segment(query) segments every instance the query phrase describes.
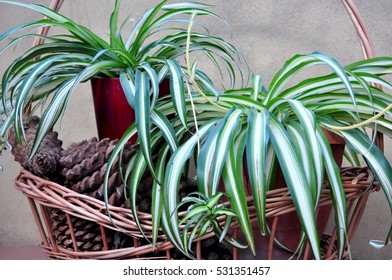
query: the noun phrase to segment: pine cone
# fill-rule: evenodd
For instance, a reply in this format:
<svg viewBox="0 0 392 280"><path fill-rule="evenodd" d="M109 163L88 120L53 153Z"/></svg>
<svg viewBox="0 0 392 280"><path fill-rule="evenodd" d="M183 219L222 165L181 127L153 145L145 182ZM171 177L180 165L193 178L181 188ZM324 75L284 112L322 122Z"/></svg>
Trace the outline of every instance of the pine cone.
<svg viewBox="0 0 392 280"><path fill-rule="evenodd" d="M26 138L26 143L19 144L16 138L15 132L13 127L11 128L8 136L8 140L13 149L11 151L16 161L20 163L22 167L35 175L48 180L61 183L63 178L60 174L60 167L59 162L61 155L62 147L62 141L58 139L58 133L54 131L50 131L44 138L38 150L32 159L29 160L32 145L34 141L37 131L40 119L38 116L33 116L27 121L26 119L24 127Z"/></svg>
<svg viewBox="0 0 392 280"><path fill-rule="evenodd" d="M91 139L72 144L66 149L62 151L62 156L59 163L62 167L62 173L65 178L65 185L75 191L95 198L100 200L104 199L103 195L104 191L103 184L108 161L113 150L116 146L119 140L113 140L105 139L98 141L95 137ZM113 167L109 174L110 175L108 185L109 203L115 206L121 206L124 202L124 197L123 193L124 189L119 173L119 161L117 160L113 165ZM121 159L122 165L123 169L137 149L134 146L126 145Z"/></svg>
<svg viewBox="0 0 392 280"><path fill-rule="evenodd" d="M70 185L81 180L87 176L90 175L101 168L106 162L105 155L108 147L109 141L108 139L104 139L100 142L94 137L89 140L85 140L80 142L71 144L68 148L62 151L61 155L60 164L62 168L62 173L66 180L64 184Z"/></svg>
<svg viewBox="0 0 392 280"><path fill-rule="evenodd" d="M79 193L99 199L103 201L103 183L108 161L113 150L118 142L117 140L112 141L105 139L99 141L95 138L78 142L72 144L61 153L61 158L59 161L65 181L64 185ZM103 250L103 242L99 226L97 223L73 217L72 222L76 239L76 245L79 251L98 251ZM57 209L52 209L51 213L51 220L55 229L55 237L59 245L72 250L74 246L66 221L65 214ZM111 170L108 184L109 204L116 206L120 206L124 204L124 187L118 171L119 168L117 160ZM127 145L122 155L122 162L124 168L136 150L131 145ZM106 234L109 249L117 248L114 242L115 232L107 229Z"/></svg>
<svg viewBox="0 0 392 280"><path fill-rule="evenodd" d="M99 224L89 221L75 217L72 217L71 220L75 237L76 245L79 251L83 252L90 251L100 251L103 249L104 245ZM54 235L59 245L67 249L73 250L74 246L71 235L71 231L67 221L66 214L59 209L50 209L50 218L54 231ZM114 231L106 229L106 240L110 249L114 248Z"/></svg>

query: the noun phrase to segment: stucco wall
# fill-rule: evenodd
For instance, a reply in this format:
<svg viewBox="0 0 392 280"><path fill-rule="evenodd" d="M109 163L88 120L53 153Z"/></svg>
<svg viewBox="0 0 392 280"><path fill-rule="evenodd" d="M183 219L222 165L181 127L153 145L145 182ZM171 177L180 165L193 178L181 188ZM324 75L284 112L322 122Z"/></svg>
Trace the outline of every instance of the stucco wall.
<svg viewBox="0 0 392 280"><path fill-rule="evenodd" d="M225 35L227 30L223 24L214 24L209 26L211 33L227 37L242 53L248 60L251 70L264 76L264 83L268 84L273 74L294 54L320 51L334 57L344 65L361 58L361 49L356 35L346 12L339 0L312 1L306 0L283 1L279 0L248 0L244 1L232 0L204 1L216 5L214 11L228 21L232 28L232 39ZM39 243L40 239L25 198L13 188L12 183L20 168L8 153L0 159L5 171L0 177L0 244L24 244ZM357 235L352 243L353 259L392 259L392 246L382 250L376 250L367 245L368 240L374 238L382 239L386 236L390 220L385 199L379 194L374 194L371 198ZM60 136L66 145L72 142L88 138L96 134L89 84L79 87L74 95L60 130ZM378 55L392 55L391 45L392 41L391 32L392 20L390 14L392 10L392 1L388 0L369 1L365 0L356 0L357 5L362 14L374 41ZM66 1L60 11L80 23L88 26L99 34L105 37L113 1L103 0L86 1L88 0ZM0 33L17 24L40 16L26 9L0 4ZM130 14L136 18L144 11L159 1L149 1L123 0L121 18ZM4 72L5 66L11 61L13 54L8 52L0 57L0 73ZM50 1L39 0L33 1L29 0L24 2L34 2L48 5ZM390 145L386 145L387 151L390 155ZM27 42L22 46L26 48L31 45Z"/></svg>

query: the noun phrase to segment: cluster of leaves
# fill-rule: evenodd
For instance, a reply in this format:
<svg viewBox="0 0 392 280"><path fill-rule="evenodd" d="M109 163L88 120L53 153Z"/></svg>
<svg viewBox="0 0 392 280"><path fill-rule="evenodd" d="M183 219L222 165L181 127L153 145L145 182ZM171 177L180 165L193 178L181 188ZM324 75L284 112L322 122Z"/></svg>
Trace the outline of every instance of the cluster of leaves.
<svg viewBox="0 0 392 280"><path fill-rule="evenodd" d="M44 37L48 43L33 48L17 59L7 70L2 81L2 114L7 116L1 127L1 136L5 135L10 125L14 123L21 142L23 138L22 118L24 107L33 101L36 109L51 98L42 118L33 151L37 149L42 138L62 114L76 85L95 76L119 76L128 101L136 112L136 122L129 127L113 152L108 164L108 171L128 141L136 134L141 147L122 172L122 177L127 186L126 195L130 198L132 211L142 233L136 209L136 192L147 169L154 177L151 215L153 229L152 244L156 243L160 226L172 243L184 254L191 255L190 245L195 238L212 231L223 239L237 246L243 246L227 236L227 228L234 218L238 223L252 252L256 251L249 214L243 176L249 177L260 233L269 234L266 219L266 192L272 188L276 166L280 165L303 230L303 239L308 241L317 260L321 257L315 214L323 187L324 179L328 179L331 190L338 236L339 258L343 255L347 242L348 221L345 196L339 172L323 129L341 135L346 140L349 156L362 155L380 182L392 215L392 168L385 157L365 131L366 127L378 130L390 137L392 133L389 106L392 102L392 97L372 84L377 83L390 90L392 86L382 77L392 72L392 58L386 57L365 60L343 67L332 58L320 53L294 56L276 73L268 87L263 86L260 76L254 76L252 86L233 89L237 79L242 79L242 74L235 75L238 65L234 57L239 55L234 47L222 39L206 34L190 31L195 16L204 15L220 18L206 9L210 6L190 2L166 5L164 1L146 13L136 24L127 40L118 35L116 27L119 4L117 0L110 22L110 43L105 42L90 31L59 14L40 6L7 1L0 2L20 5L40 12L48 18L19 26L2 35L1 40L25 28L45 25L65 28L73 36ZM196 63L190 63L189 54L194 51L201 51L220 69L218 61L222 62L231 80L231 89L220 93L208 75L199 70ZM177 197L181 176L187 175L191 159L196 163L198 192L189 196L182 204ZM318 65L324 65L332 69L331 74L305 79L299 82L292 80L299 73ZM156 41L143 46L146 39L167 23L186 24L187 28L170 28L171 33ZM170 79L170 97L159 95L159 82L166 77ZM222 180L231 207L218 203L222 195L218 187ZM179 221L178 208L184 203L190 203L189 212ZM373 242L377 247L391 242L392 226L384 242ZM15 39L7 47L27 37L37 36L29 33ZM226 216L226 224L222 227L216 220L221 215ZM185 56L187 65L181 65L176 58ZM178 14L189 15L191 19L177 19ZM244 158L249 169L244 172Z"/></svg>
<svg viewBox="0 0 392 280"><path fill-rule="evenodd" d="M180 229L183 224L182 235L183 243L188 250L192 253L192 244L194 240L199 237L202 237L211 230L219 237L219 242L225 241L234 246L241 248L247 248L234 238L226 236L236 215L234 212L227 208L227 206L221 201L221 197L226 194L219 192L209 198L200 192L194 192L185 197L179 205L177 209L179 209L186 204L190 204L184 216L179 223ZM224 217L223 230L220 225L220 218Z"/></svg>
<svg viewBox="0 0 392 280"><path fill-rule="evenodd" d="M249 176L261 235L268 233L266 218L266 192L271 188L276 164L280 165L307 240L312 248L315 258L321 258L315 215L326 173L331 190L338 236L339 257L342 257L347 244L347 233L348 221L345 196L340 173L324 131L326 129L343 137L347 144L347 151L351 156L362 155L379 180L392 214L392 169L386 158L365 131L366 126L392 136L390 113L384 111L392 102L391 96L370 83L377 83L388 89L392 88L381 76L391 73L392 59L387 57L360 61L344 68L333 59L319 52L308 55L297 55L290 59L274 77L268 89L262 86L260 77L254 76L253 87L227 91L219 96L219 107L206 101L205 97L197 92L186 98L188 131L175 115L175 110L169 101L158 100L156 107L165 116L174 116L166 130L170 132L177 145L169 154L171 142L162 139L160 130L151 130L152 151L158 153L155 169L157 193L162 193L155 201L165 201L154 208L159 209L164 205L161 224L171 242L185 254L190 254L178 218L178 187L181 176L185 172L192 156L196 160L198 190L207 200L217 196L219 181L223 178L225 191L230 201L231 209L235 215L250 248L255 253L255 247L247 203L243 176ZM333 70L332 74L306 79L290 87L284 86L299 72L322 63ZM140 154L130 164L130 191L135 193L140 177L147 165L146 158ZM134 134L140 133L136 123L124 136L117 150L112 154L112 161L121 151L121 145L126 143ZM384 242L372 242L376 246L383 246L391 241L391 230ZM195 210L186 217L191 221L201 214ZM247 161L248 173L244 175L243 158ZM379 112L383 112L372 122L366 121ZM209 98L215 97L212 93L204 92ZM192 109L196 107L196 122ZM161 214L156 210L154 217ZM360 123L358 127L349 127Z"/></svg>
<svg viewBox="0 0 392 280"><path fill-rule="evenodd" d="M212 6L193 2L166 4L167 0L163 1L145 13L135 24L127 36L122 35L123 27L128 23L128 17L118 29L118 20L120 8L120 0L115 1L115 6L111 16L109 26L110 30L108 42L103 39L87 28L44 6L4 0L0 2L24 7L42 14L45 18L16 26L0 35L0 43L9 38L8 43L0 50L0 54L12 46L17 46L24 40L31 37L44 39L45 43L33 47L14 60L5 71L1 83L1 94L2 103L0 110L2 117L0 131L0 136L3 140L9 128L13 123L19 143L24 139L23 120L24 110L33 103L32 113L47 103L32 150L32 155L36 152L42 139L58 120L66 110L68 101L78 84L99 77L120 77L128 101L138 114L153 113L155 104L159 94L159 83L166 78L170 78L172 91L171 96L177 112L184 124L185 109L183 99L180 95L183 91L183 77L188 76L187 68L179 64L179 60L184 61L186 51L190 53L196 52L205 56L221 75L229 76L227 88L233 88L235 81L244 79L238 65L242 58L234 46L221 38L209 34L208 30L200 23L202 32L193 31L188 37L187 29L190 15L196 12L198 17L210 16L226 23L223 19L208 10ZM215 94L219 95L207 74L199 70L194 70L194 79L201 89L215 90ZM65 33L49 36L40 36L35 31L43 27L53 27ZM150 104L143 103L147 98L152 100ZM159 119L161 115L157 114L152 119ZM139 107L148 111L139 112ZM185 44L188 39L192 44Z"/></svg>

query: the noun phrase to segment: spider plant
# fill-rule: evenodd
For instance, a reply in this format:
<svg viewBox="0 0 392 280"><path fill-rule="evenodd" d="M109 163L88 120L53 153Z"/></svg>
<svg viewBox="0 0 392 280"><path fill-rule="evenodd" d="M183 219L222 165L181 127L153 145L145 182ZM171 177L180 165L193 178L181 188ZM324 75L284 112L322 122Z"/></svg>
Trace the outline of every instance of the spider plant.
<svg viewBox="0 0 392 280"><path fill-rule="evenodd" d="M346 201L339 168L334 160L330 145L325 134L325 129L344 138L351 156L362 156L380 183L392 215L392 168L384 155L367 133L366 128L383 132L388 138L392 136L391 108L392 96L373 84L382 85L385 90L390 90L392 86L382 77L392 73L392 57L383 57L360 61L344 67L331 57L319 52L306 55L297 55L287 61L274 77L268 87L263 86L260 76L254 76L252 87L224 91L216 101L212 92L196 91L185 98L187 129L184 129L183 121L172 114L176 112L170 101L158 100L156 110L167 116L173 116L169 121L172 141L163 140L162 130L156 129L151 130L151 152L158 155L155 164L157 179L154 186L155 201L153 207L153 218L162 219L160 223L170 241L185 254L191 256L189 249L190 240L212 230L218 236L236 246L243 247L239 242L227 235L227 227L235 218L238 223L252 252L256 251L247 203L243 176L249 176L260 234L268 234L268 226L266 222L266 192L272 188L274 169L279 164L296 209L303 231L303 241L309 242L316 260L321 258L315 213L323 187L325 173L330 186L338 236L339 259L348 245L347 234L348 221ZM180 180L192 158L196 161L198 193L191 195L181 203L178 198L178 188ZM148 163L140 151L129 164L125 180L129 183L130 197L134 198L141 177ZM322 64L332 70L330 74L302 79L299 83L293 80L300 73ZM111 158L111 164L120 152L122 146L140 129L134 124L125 134ZM224 182L224 190L230 202L230 209L219 203L222 190L217 189L222 177ZM191 204L184 219L178 219L178 207L184 203ZM381 247L391 242L392 227L384 241L371 241L372 246ZM217 221L217 213L227 217L226 223L223 227ZM247 161L248 171L244 175L243 158ZM163 209L162 218L159 212Z"/></svg>
<svg viewBox="0 0 392 280"><path fill-rule="evenodd" d="M43 107L42 117L34 143L31 150L31 156L36 152L43 138L65 112L70 98L78 84L97 77L119 77L129 103L135 109L138 129L142 134L153 123L159 125L168 121L154 109L159 95L159 84L165 78L170 79L171 97L175 111L184 126L186 126L185 98L183 94L183 78L190 74L182 64L184 61L189 15L197 11L198 18L211 17L228 25L222 18L209 10L212 6L193 2L185 2L167 5L167 0L161 2L151 9L147 10L128 32L124 31L128 23L133 22L128 18L119 26L118 21L121 9L119 0L115 1L109 24L109 34L107 40L98 36L85 26L80 25L63 15L44 6L4 0L0 3L20 6L42 14L46 18L21 24L0 35L0 43L9 40L0 50L0 54L13 46L18 47L26 38L42 38L46 43L32 47L14 60L7 68L2 78L0 95L2 100L0 111L2 117L0 121L0 138L3 144L9 127L14 125L17 138L20 143L24 140L23 118L26 112L26 108L31 107L31 114ZM231 77L225 87L232 89L236 81L243 80L242 72L239 67L241 57L235 47L221 38L210 34L201 21L199 31L195 31L190 35L191 44L187 46L190 53L198 52L214 66L218 74ZM194 70L195 80L199 87L210 91L215 89L207 74L200 70ZM152 170L149 137L140 134L142 150ZM55 28L57 34L50 36L38 35L36 31L44 27Z"/></svg>
<svg viewBox="0 0 392 280"><path fill-rule="evenodd" d="M107 170L111 168L129 140L137 133L141 148L131 159L122 173L136 223L139 224L136 208L136 192L144 173L148 170L154 175L152 206L152 236L146 236L155 244L161 227L173 245L186 255L191 256L189 246L192 240L210 231L235 246L247 246L256 253L244 184L242 176L249 176L260 234L268 234L265 209L266 192L271 188L275 167L279 164L291 195L303 230L305 240L310 244L315 258L321 258L315 215L326 174L330 184L338 234L339 257L342 257L347 244L347 215L345 197L339 171L325 135L325 129L342 136L346 141L352 156L361 155L379 180L392 214L392 168L365 129L369 127L392 137L391 115L389 111L392 98L372 83L377 83L390 90L392 86L382 77L392 72L392 58L386 57L360 61L344 67L332 58L320 53L293 56L276 74L268 87L263 86L260 76L254 76L252 86L243 86L219 92L208 75L199 70L197 62L192 63L190 53L201 50L219 70L222 62L231 81L230 89L238 79L236 59L238 52L232 45L217 37L192 31L193 19L203 15L221 18L206 9L210 6L190 2L168 5L163 2L142 17L125 41L118 35L116 26L119 1L111 17L110 42L106 43L87 29L44 7L7 1L0 2L20 5L41 12L47 19L21 25L4 34L0 39L4 39L19 30L47 25L65 28L72 35L45 37L46 44L34 48L16 60L5 73L2 83L3 112L6 117L1 128L1 136L5 136L10 125L15 124L21 142L23 138L22 118L25 105L35 101L33 111L50 98L48 106L43 115L33 152L37 149L40 141L65 110L67 102L76 85L95 76L119 76L129 103L136 109L136 122L128 128L110 157ZM198 192L191 194L181 202L178 198L178 190L181 177L187 174L192 158L196 165ZM298 83L293 79L298 74L320 64L331 68L331 74L303 79ZM160 31L166 23L186 24L187 28L175 27L174 34L166 35L154 43L142 45L150 35ZM233 220L238 223L248 244L241 244L226 233ZM169 76L171 83L171 98L159 97L157 86L164 76ZM381 247L391 242L392 226L384 242L374 240L373 245ZM179 220L179 206L189 205L187 214ZM12 41L7 46L15 44L26 37L37 36L29 33ZM245 175L242 166L244 157L249 167ZM229 205L220 203L223 196L228 196ZM224 183L224 194L218 186L222 178ZM175 58L186 57L183 66ZM216 221L222 217L227 221L222 225ZM178 19L180 13L191 17ZM61 51L51 52L59 44Z"/></svg>

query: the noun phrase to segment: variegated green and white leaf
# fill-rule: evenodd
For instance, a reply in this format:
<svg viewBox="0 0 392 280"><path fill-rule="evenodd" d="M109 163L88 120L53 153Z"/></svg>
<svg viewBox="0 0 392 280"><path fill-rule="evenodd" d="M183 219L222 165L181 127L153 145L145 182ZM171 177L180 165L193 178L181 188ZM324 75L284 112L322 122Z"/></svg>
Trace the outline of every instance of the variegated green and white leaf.
<svg viewBox="0 0 392 280"><path fill-rule="evenodd" d="M163 202L163 193L162 186L158 182L154 180L152 190L151 214L152 224L152 244L155 249L158 236L162 214ZM161 149L160 153L159 153L156 165L156 172L157 176L160 180L160 182L164 182L166 164L167 160L167 156L171 147L167 144L166 148Z"/></svg>
<svg viewBox="0 0 392 280"><path fill-rule="evenodd" d="M33 90L34 86L37 81L38 77L48 70L53 64L55 62L65 57L65 55L57 55L46 59L41 63L35 66L28 74L21 85L15 102L15 112L16 112L14 120L15 134L17 139L20 144L22 140L21 134L19 127L23 127L23 119L24 107L26 106L26 102L29 100L28 97L32 90ZM24 130L22 129L23 138L25 139Z"/></svg>
<svg viewBox="0 0 392 280"><path fill-rule="evenodd" d="M182 72L183 74L181 67L177 61L173 60L167 60L166 63L168 67L170 74L170 87L171 95L174 107L181 122L184 127L187 128L187 121L185 101L184 80L183 81Z"/></svg>
<svg viewBox="0 0 392 280"><path fill-rule="evenodd" d="M112 152L111 153L109 158L107 164L106 170L104 176L103 190L103 195L106 209L108 216L111 220L113 224L115 224L111 217L108 200L109 202L109 196L108 189L109 183L110 171L116 163L118 157L121 153L125 145L126 145L130 142L129 141L137 132L136 124L134 123L125 131L123 136L119 141Z"/></svg>
<svg viewBox="0 0 392 280"><path fill-rule="evenodd" d="M251 99L258 100L259 93L262 91L263 84L262 83L262 79L260 75L255 75L253 78L252 83L253 81L253 86L251 94Z"/></svg>
<svg viewBox="0 0 392 280"><path fill-rule="evenodd" d="M361 131L357 129L353 130L341 132L347 143L352 148L358 153L362 155L366 160L371 169L378 180L379 181L388 203L392 215L392 168L388 161L378 147L373 143L369 140L368 136ZM374 240L369 243L374 246L379 248L391 243L392 239L392 225L391 225L385 241Z"/></svg>
<svg viewBox="0 0 392 280"><path fill-rule="evenodd" d="M197 159L197 177L198 191L207 196L211 195L210 182L211 172L214 159L216 145L218 137L218 133L220 132L223 122L219 122L216 126L211 129L204 144L202 146L199 155Z"/></svg>
<svg viewBox="0 0 392 280"><path fill-rule="evenodd" d="M152 160L151 147L151 135L150 133L151 125L150 108L149 81L147 72L137 70L135 77L135 104L137 105L135 109L136 124L138 131L138 138L140 142L141 148L148 167L155 180L159 181L155 174L155 170L153 166Z"/></svg>
<svg viewBox="0 0 392 280"><path fill-rule="evenodd" d="M193 150L198 141L206 135L212 127L216 124L216 120L212 120L199 129L198 134L194 134L190 139L177 149L172 155L167 165L164 187L165 215L166 226L165 227L165 231L170 241L177 246L180 250L186 254L187 250L184 246L178 226L178 215L177 211L178 199L178 188L183 168L193 152Z"/></svg>
<svg viewBox="0 0 392 280"><path fill-rule="evenodd" d="M154 110L151 114L151 120L160 130L165 138L171 149L173 151L178 147L179 143L176 134L173 127L165 115L164 115L160 112L156 110Z"/></svg>
<svg viewBox="0 0 392 280"><path fill-rule="evenodd" d="M136 157L132 170L132 174L129 187L130 202L130 206L135 220L136 225L137 225L140 232L144 237L146 240L147 238L140 223L139 216L136 205L136 199L137 191L147 166L147 163L143 154L143 153L139 152Z"/></svg>
<svg viewBox="0 0 392 280"><path fill-rule="evenodd" d="M130 106L131 106L134 110L136 106L135 99L136 91L134 83L132 78L128 76L130 71L126 71L129 73L122 72L121 74L120 72L120 82L122 87L124 91L125 96Z"/></svg>
<svg viewBox="0 0 392 280"><path fill-rule="evenodd" d="M271 114L270 119L269 132L272 143L284 176L286 183L291 195L301 224L316 259L320 259L321 255L319 245L319 240L315 216L315 207L312 196L304 170L297 151L291 144L291 139L280 122Z"/></svg>
<svg viewBox="0 0 392 280"><path fill-rule="evenodd" d="M266 218L266 196L268 187L267 182L267 155L269 139L268 131L269 117L268 111L264 110L257 112L253 107L248 116L248 123L246 145L246 154L249 179L252 190L252 195L254 200L258 222L260 232L262 235L266 235L266 229L267 225Z"/></svg>
<svg viewBox="0 0 392 280"><path fill-rule="evenodd" d="M324 170L320 147L319 146L316 134L316 129L317 125L314 113L306 108L300 101L294 100L289 100L288 102L292 108L301 124L303 133L305 137L305 149L309 150L310 154L309 159L309 168L306 173L308 180L310 186L312 191L315 204L317 204L320 196L323 182L324 178Z"/></svg>
<svg viewBox="0 0 392 280"><path fill-rule="evenodd" d="M325 165L325 169L328 176L329 183L331 191L331 195L334 207L335 213L335 221L337 234L338 248L338 256L340 260L343 256L345 248L347 242L348 234L348 221L345 192L344 192L341 175L340 168L336 163L334 158L332 152L330 145L323 131L319 127L317 135L323 155L323 160Z"/></svg>
<svg viewBox="0 0 392 280"><path fill-rule="evenodd" d="M243 244L238 240L233 237L228 237L228 235L227 234L223 234L223 231L216 220L213 223L213 227L214 231L217 236L223 236L223 240L230 245L240 249L245 249L249 247L245 244Z"/></svg>
<svg viewBox="0 0 392 280"><path fill-rule="evenodd" d="M345 147L344 155L345 159L349 162L351 166L358 167L362 164L361 163L357 153L355 153L347 144Z"/></svg>
<svg viewBox="0 0 392 280"><path fill-rule="evenodd" d="M238 172L237 168L242 168L242 166L237 166L236 152L235 148L232 138L229 144L229 149L226 161L223 167L223 172L224 186L229 198L232 209L236 216L243 234L250 248L251 252L255 255L256 251L252 228L250 221L249 213L246 199L245 188L242 178L238 176Z"/></svg>
<svg viewBox="0 0 392 280"><path fill-rule="evenodd" d="M216 140L216 145L220 149L215 149L214 156L214 161L212 166L211 181L211 195L216 194L217 190L221 176L223 167L225 164L228 153L233 140L234 134L239 123L240 117L244 110L233 108L227 112L225 117L222 121L222 125Z"/></svg>
<svg viewBox="0 0 392 280"><path fill-rule="evenodd" d="M159 96L159 81L158 76L156 72L151 66L150 64L146 63L142 63L140 67L148 74L151 87L151 95L152 95L150 107L151 112L151 114L155 107L155 105Z"/></svg>

